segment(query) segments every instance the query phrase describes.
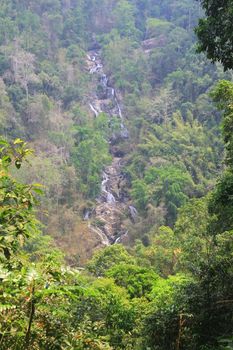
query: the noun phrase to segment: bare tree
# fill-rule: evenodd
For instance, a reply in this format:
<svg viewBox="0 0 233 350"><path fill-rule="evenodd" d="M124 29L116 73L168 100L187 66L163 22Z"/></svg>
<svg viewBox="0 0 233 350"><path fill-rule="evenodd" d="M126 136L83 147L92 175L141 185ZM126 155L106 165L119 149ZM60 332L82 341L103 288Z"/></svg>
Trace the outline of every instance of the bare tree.
<svg viewBox="0 0 233 350"><path fill-rule="evenodd" d="M26 94L26 98L28 102L29 94L29 87L28 89L29 82L38 80L37 79L37 77L35 73L35 57L33 54L26 51L21 48L20 49L17 40L15 43L15 49L14 54L11 55L11 66L14 77L15 82L19 83L25 90Z"/></svg>

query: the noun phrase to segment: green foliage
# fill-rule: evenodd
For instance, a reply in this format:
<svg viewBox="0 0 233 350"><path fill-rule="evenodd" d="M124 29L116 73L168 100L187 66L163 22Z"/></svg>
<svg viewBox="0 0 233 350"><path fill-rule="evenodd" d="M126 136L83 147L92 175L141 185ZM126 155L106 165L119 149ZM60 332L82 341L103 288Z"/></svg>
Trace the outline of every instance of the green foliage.
<svg viewBox="0 0 233 350"><path fill-rule="evenodd" d="M198 19L200 11L198 3L190 0L169 0L158 4L151 1L126 0L118 1L109 0L67 1L56 0L24 2L3 1L0 7L0 87L0 125L3 133L10 139L20 137L32 143L39 157L32 161L32 167L27 167L20 174L21 180L41 182L45 187L46 198L41 205L42 220L52 229L53 236L72 235L79 219L75 219L90 200L94 201L99 194L102 170L112 161L109 153L111 134L118 135L120 123L113 117L109 126L109 116L102 114L94 121L88 106L94 96L93 87L94 82L88 71L86 53L91 49L97 49L100 44L104 68L120 102L130 136L130 142L118 143L119 152L125 154L128 179L126 192L133 194L138 207L142 209L140 216L144 219L148 213L148 206L162 211L158 219L159 223L173 224L178 207L190 197L203 194L207 186L211 186L221 165L222 149L218 131L219 116L209 103L208 91L218 77L225 78L220 68L209 65L203 57L194 54L194 36L192 30ZM178 169L190 174L195 185L190 191L174 175L173 184L169 184L169 194L163 197L159 191L148 189L152 185L145 182L145 172L154 167L161 168L161 158ZM65 224L53 225L57 217L63 217ZM138 236L144 235L140 228L135 228ZM153 224L157 220L150 213ZM85 134L85 139L81 139L79 134ZM161 191L167 187L162 183ZM144 174L138 176L139 170Z"/></svg>
<svg viewBox="0 0 233 350"><path fill-rule="evenodd" d="M0 304L1 312L0 341L2 349L17 349L34 347L35 338L41 338L41 344L49 344L50 340L44 336L52 318L47 320L47 324L43 320L45 312L51 313L50 307L52 300L59 302L61 295L65 295L64 288L56 285L62 275L60 264L56 251L44 254L41 250L40 261L31 264L29 255L23 252L23 247L24 243L29 241L39 232L38 225L33 209L36 202L35 194L41 194L41 190L39 185L26 185L19 183L12 178L9 173L9 168L12 162L19 169L25 157L31 154L31 150L27 148L27 144L17 138L12 145L2 139L1 158L1 230L0 234L1 270ZM34 323L35 319L35 310L37 311L36 316L36 323L43 325L35 328ZM45 285L50 286L49 290Z"/></svg>
<svg viewBox="0 0 233 350"><path fill-rule="evenodd" d="M225 144L226 154L225 161L228 167L227 169L219 180L210 200L209 210L213 217L213 220L210 226L211 230L216 233L219 232L223 232L227 230L231 230L233 228L232 207L232 197L233 183L232 185L233 178L232 174L233 166L233 156L232 121L232 110L233 86L231 82L225 81L220 81L215 88L211 93L211 95L218 108L223 111L222 131Z"/></svg>
<svg viewBox="0 0 233 350"><path fill-rule="evenodd" d="M223 111L223 120L222 124L223 138L225 143L225 147L227 152L226 157L226 164L232 167L233 163L233 140L232 136L233 124L233 105L232 107L233 99L233 85L231 82L223 80L218 83L216 87L212 90L211 95L214 101L217 105L218 109Z"/></svg>
<svg viewBox="0 0 233 350"><path fill-rule="evenodd" d="M121 263L109 269L106 275L113 278L116 284L125 288L128 292L131 298L139 298L148 294L151 290L153 285L157 278L157 275L151 270L133 265L126 265Z"/></svg>
<svg viewBox="0 0 233 350"><path fill-rule="evenodd" d="M130 256L125 248L121 245L114 245L106 248L102 251L97 252L92 259L88 264L88 270L94 274L96 276L100 276L105 275L106 272L112 267L116 264L119 263L133 264L134 263L134 259Z"/></svg>
<svg viewBox="0 0 233 350"><path fill-rule="evenodd" d="M0 7L0 128L9 140L19 137L25 138L36 148L38 158L21 167L24 158L31 155L30 147L20 139L10 142L1 140L0 148L0 348L16 350L25 349L78 350L139 350L146 349L175 350L223 349L232 347L232 252L233 246L232 219L232 84L224 80L211 92L215 102L224 113L222 126L225 145L227 169L210 195L200 199L190 198L203 196L213 184L222 167L223 146L219 136L220 115L210 103L209 92L217 79L232 79L230 73L224 74L221 67L209 64L203 56L194 55L195 38L191 29L196 25L200 12L198 2L187 0L146 1L106 0L69 1L53 0L24 1L2 0ZM125 199L129 194L140 211L135 224L127 223L140 241L130 251L117 244L98 251L83 270L70 268L63 260L63 255L49 238L41 234L35 211L42 186L30 184L35 180L46 185L44 197L37 215L52 229L61 247L62 233L77 241L81 248L80 235L86 235L86 222L80 229L77 224L83 207L93 207L94 200L99 194L102 171L111 161L109 146L111 135L119 133L120 122L103 113L94 120L87 105L93 98L93 80L88 72L86 52L95 48L102 45L102 56L111 86L115 87L118 100L122 107L131 139L111 146L113 152L124 154L124 189ZM200 50L206 51L211 59L223 62L225 69L232 66L230 38L231 14L228 2L220 3L202 1L208 17L199 23ZM89 237L85 236L85 250L89 250ZM24 182L14 179L14 172ZM158 227L163 223L174 227Z"/></svg>
<svg viewBox="0 0 233 350"><path fill-rule="evenodd" d="M135 24L135 14L136 10L133 4L128 1L124 0L120 0L117 4L116 8L114 9L113 14L115 21L115 25L120 35L123 36L134 38L136 39L140 34L140 32L136 29Z"/></svg>
<svg viewBox="0 0 233 350"><path fill-rule="evenodd" d="M161 35L165 35L168 33L172 26L172 24L167 21L156 18L148 18L147 21L146 25L147 27L147 36L151 37L155 37Z"/></svg>
<svg viewBox="0 0 233 350"><path fill-rule="evenodd" d="M79 272L64 265L61 254L47 239L40 236L38 229L38 225L33 212L34 200L33 189L37 192L38 186L20 184L11 178L11 187L7 189L7 199L3 198L1 217L1 251L0 274L1 283L0 290L0 308L1 312L0 333L0 339L1 349L72 349L112 349L110 343L117 344L123 349L125 342L124 337L133 327L134 313L128 302L126 292L113 284L111 280L97 280L91 285L87 279L81 277ZM30 152L23 141L17 139L12 146L2 139L1 174L1 187L3 196L6 178L10 178L7 172L11 162L15 162L16 168ZM25 240L26 252L22 249ZM122 255L127 255L122 248ZM12 224L17 230L12 230ZM93 309L89 309L92 302ZM9 200L14 200L10 204Z"/></svg>
<svg viewBox="0 0 233 350"><path fill-rule="evenodd" d="M149 233L150 241L150 245L146 248L142 243L135 246L135 253L138 259L142 264L148 265L153 269L161 276L166 277L174 273L176 269L177 261L181 250L177 246L176 237L172 229L166 226L162 226L157 229L152 229Z"/></svg>
<svg viewBox="0 0 233 350"><path fill-rule="evenodd" d="M167 280L160 279L156 282L151 294L151 298L152 300L149 307L149 313L145 320L144 332L147 336L147 346L152 348L171 349L175 349L176 344L178 338L181 343L182 339L179 339L179 321L181 320L187 322L192 319L192 315L186 309L186 298L185 291L188 286L192 284L192 279L183 275L170 276ZM191 349L187 343L185 349Z"/></svg>
<svg viewBox="0 0 233 350"><path fill-rule="evenodd" d="M232 54L232 47L231 43L232 39L232 32L231 28L232 18L232 5L231 1L227 1L220 3L217 1L212 1L210 4L207 0L202 0L201 3L204 9L206 16L204 19L200 19L198 27L197 26L196 31L199 41L199 51L206 52L208 58L212 60L213 62L220 61L223 65L225 69L230 69L233 67Z"/></svg>
<svg viewBox="0 0 233 350"><path fill-rule="evenodd" d="M212 175L213 169L217 169L220 160L219 155L214 154L211 142L211 136L199 122L191 120L185 122L183 118L178 115L173 115L173 119L169 122L163 125L155 125L149 128L138 147L130 159L130 163L126 169L132 179L132 196L140 209L145 211L148 204L152 204L158 206L164 203L168 212L166 217L169 224L174 222L177 212L177 208L181 207L186 202L188 198L198 193L204 193L204 186L212 183ZM219 148L221 148L221 144L219 140Z"/></svg>
<svg viewBox="0 0 233 350"><path fill-rule="evenodd" d="M221 231L219 232L223 232L226 230L232 229L233 225L232 208L233 203L232 202L233 177L232 170L227 170L220 178L215 189L214 190L210 199L209 207L209 211L213 218L212 222L210 226L211 231L215 233Z"/></svg>
<svg viewBox="0 0 233 350"><path fill-rule="evenodd" d="M153 167L148 168L145 173L144 183L140 182L142 180L136 180L132 184L132 196L136 203L140 204L140 209L144 209L146 204L149 202L159 205L161 201L165 201L166 206L168 209L168 218L169 222L173 222L176 216L177 208L181 206L186 202L188 198L185 194L185 186L192 187L192 180L190 176L180 169L171 165L172 166L162 166L157 168Z"/></svg>
<svg viewBox="0 0 233 350"><path fill-rule="evenodd" d="M1 193L9 196L2 202L1 221L1 230L0 280L0 308L1 312L0 333L0 341L1 349L56 349L131 350L148 348L172 350L178 345L188 350L195 349L207 349L219 345L218 349L231 346L232 294L232 263L233 235L232 231L212 236L208 234L207 229L209 220L206 199L193 200L180 210L174 233L169 227L162 227L153 233L149 247L137 246L132 256L122 245L110 246L96 253L87 267L91 275L71 268L64 263L62 254L48 237L41 236L33 208L36 203L35 194L41 193L39 185L23 185L15 180L8 174L12 163L17 169L26 156L32 153L23 141L17 139L11 144L1 140ZM7 177L11 183L6 192L5 181ZM20 232L11 229L13 220L15 226ZM148 173L148 182L154 173ZM27 222L22 227L22 219ZM206 334L206 329L212 330Z"/></svg>
<svg viewBox="0 0 233 350"><path fill-rule="evenodd" d="M178 260L182 267L182 269L185 269L189 271L195 272L199 269L199 265L203 264L203 259L207 258L210 247L212 247L212 240L208 234L208 225L210 220L208 212L208 198L203 198L201 199L192 199L184 206L179 210L177 219L174 230L177 238L179 242L182 246L182 254L177 256L180 258Z"/></svg>
<svg viewBox="0 0 233 350"><path fill-rule="evenodd" d="M103 169L111 161L111 157L109 153L108 138L112 131L118 130L118 126L112 123L110 126L106 114L102 113L94 121L92 125L91 123L75 127L75 145L72 151L72 159L78 175L78 184L80 187L80 192L87 196L87 198L96 198L100 191L100 186Z"/></svg>
<svg viewBox="0 0 233 350"><path fill-rule="evenodd" d="M28 186L20 184L10 177L9 172L9 168L12 163L18 170L21 166L23 158L31 154L31 150L27 148L27 144L17 138L12 145L2 139L0 142L1 146L0 153L1 151L0 174L1 178L0 193L1 208L0 213L1 227L0 250L2 257L9 259L23 244L25 240L31 236L36 224L32 210L32 208L36 201L35 192L41 194L40 185Z"/></svg>

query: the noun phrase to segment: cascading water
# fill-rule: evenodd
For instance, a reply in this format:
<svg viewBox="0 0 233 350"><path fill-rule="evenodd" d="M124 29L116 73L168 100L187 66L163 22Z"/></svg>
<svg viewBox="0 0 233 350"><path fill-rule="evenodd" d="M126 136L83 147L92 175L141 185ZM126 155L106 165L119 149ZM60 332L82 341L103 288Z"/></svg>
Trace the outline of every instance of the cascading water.
<svg viewBox="0 0 233 350"><path fill-rule="evenodd" d="M106 167L102 175L101 193L94 211L95 220L101 223L100 227L92 226L89 222L89 227L101 240L102 245L108 245L121 242L128 235L128 231L121 226L121 218L128 210L133 222L136 217L136 209L133 207L129 208L120 195L120 191L119 184L122 179L122 171L121 158L117 157L113 157L112 165ZM92 95L93 97L89 104L91 110L94 114L95 118L97 118L101 112L105 112L109 117L109 122L113 116L120 119L120 129L118 139L126 139L129 137L129 133L124 123L124 118L117 95L116 90L110 85L110 81L105 73L102 61L99 52L90 52L87 57L89 69L89 73L93 76L93 80L96 85L96 92ZM114 139L114 135L109 135L110 151L112 148L111 139Z"/></svg>
<svg viewBox="0 0 233 350"><path fill-rule="evenodd" d="M97 111L97 110L90 102L89 105L91 109L94 113L97 118L98 116L101 112L102 111Z"/></svg>
<svg viewBox="0 0 233 350"><path fill-rule="evenodd" d="M103 173L103 178L101 186L101 189L103 193L106 192L107 192L107 184L109 180L109 179L106 173L104 171Z"/></svg>
<svg viewBox="0 0 233 350"><path fill-rule="evenodd" d="M97 235L100 239L102 244L105 246L109 246L111 244L108 237L107 236L102 230L89 224L88 226L93 232L97 234Z"/></svg>
<svg viewBox="0 0 233 350"><path fill-rule="evenodd" d="M114 196L108 189L108 185L109 179L108 175L104 172L103 173L103 179L101 185L101 192L107 202L107 203L112 204L113 204L117 201L116 200Z"/></svg>

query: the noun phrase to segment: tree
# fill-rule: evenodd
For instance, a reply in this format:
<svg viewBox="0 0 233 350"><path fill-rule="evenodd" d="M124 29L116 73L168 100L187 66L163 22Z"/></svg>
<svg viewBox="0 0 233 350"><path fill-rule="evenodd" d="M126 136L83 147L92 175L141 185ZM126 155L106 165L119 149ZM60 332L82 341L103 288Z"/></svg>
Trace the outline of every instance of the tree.
<svg viewBox="0 0 233 350"><path fill-rule="evenodd" d="M223 111L223 119L222 126L223 138L227 152L226 157L226 163L229 167L233 168L233 85L230 81L222 80L215 87L211 92L211 96L213 100L216 104L219 110Z"/></svg>
<svg viewBox="0 0 233 350"><path fill-rule="evenodd" d="M179 348L190 350L195 348L195 339L190 336L187 324L192 317L187 309L187 299L186 290L193 287L193 282L192 277L186 276L183 274L179 274L172 276L170 276L166 279L159 278L154 284L153 288L150 294L150 303L147 308L147 313L144 320L143 334L145 338L145 345L150 348L155 349L162 349L166 350L181 349Z"/></svg>
<svg viewBox="0 0 233 350"><path fill-rule="evenodd" d="M32 186L23 185L15 181L9 174L9 168L11 164L15 164L16 168L20 168L23 160L27 156L31 154L31 150L27 148L27 144L17 138L12 145L4 140L0 140L1 149L0 147L1 162L0 167L1 183L0 192L1 204L0 217L1 221L0 240L0 251L2 252L5 259L10 259L13 254L18 251L19 248L32 233L35 228L36 221L32 209L36 199L32 191L40 192L40 189Z"/></svg>
<svg viewBox="0 0 233 350"><path fill-rule="evenodd" d="M233 46L233 29L232 25L233 21L232 4L232 0L225 1L211 0L213 1L202 0L201 3L205 11L206 17L205 19L200 19L198 27L197 26L196 31L199 41L199 46L198 50L200 51L206 52L208 58L214 62L218 61L222 63L225 70L233 68L233 58L232 54Z"/></svg>
<svg viewBox="0 0 233 350"><path fill-rule="evenodd" d="M134 261L135 262L133 258L122 245L112 245L114 246L105 247L107 248L103 250L96 253L92 259L88 264L88 270L94 274L96 276L104 276L108 270L117 264L123 263L128 264L134 264Z"/></svg>
<svg viewBox="0 0 233 350"><path fill-rule="evenodd" d="M139 32L137 30L135 26L135 9L133 5L128 1L124 0L120 0L117 4L116 8L114 9L113 14L115 18L116 26L121 36L136 38Z"/></svg>
<svg viewBox="0 0 233 350"><path fill-rule="evenodd" d="M213 217L213 221L210 228L216 233L225 231L233 228L233 217L232 213L233 203L232 199L233 187L233 83L226 81L220 81L212 92L211 94L213 99L216 103L218 108L224 112L223 117L222 128L223 138L225 143L226 155L225 161L228 167L219 180L212 194L209 205L209 210Z"/></svg>
<svg viewBox="0 0 233 350"><path fill-rule="evenodd" d="M74 320L74 302L76 308L78 299L82 296L82 309L86 296L82 294L84 279L77 284L79 272L71 269L65 265L62 254L54 245L49 237L42 236L39 228L39 224L35 217L34 207L37 202L36 195L41 194L40 185L25 185L14 180L9 173L10 166L14 164L18 170L27 156L31 154L31 150L27 148L27 144L17 138L12 144L1 139L0 158L0 198L1 202L0 217L1 226L0 231L0 325L0 345L2 350L35 349L69 349L73 348L86 349L112 349L99 333L101 326L93 321L86 322L86 315L82 323L77 325ZM110 296L106 298L104 305L101 305L101 311L109 306L109 318L113 317L121 305L121 314L127 318L130 313L129 307L125 307L123 298L124 290L119 298L119 289L113 294L116 301L115 309L107 303Z"/></svg>
<svg viewBox="0 0 233 350"><path fill-rule="evenodd" d="M29 52L24 51L26 50L20 49L18 48L18 44L16 41L16 45L14 54L12 54L11 58L13 75L14 75L15 82L18 83L25 89L27 102L29 98L29 82L36 81L37 81L37 78L34 71L35 71L35 56Z"/></svg>
<svg viewBox="0 0 233 350"><path fill-rule="evenodd" d="M170 227L162 226L157 229L153 228L149 233L150 242L149 246L145 246L141 243L137 245L135 249L136 255L140 260L138 261L149 263L152 269L161 276L165 278L170 275L174 274L176 270L179 253L176 242L176 237L173 230Z"/></svg>
<svg viewBox="0 0 233 350"><path fill-rule="evenodd" d="M165 37L167 36L172 27L172 23L164 20L161 20L157 18L148 18L146 24L147 37L150 38L162 36Z"/></svg>
<svg viewBox="0 0 233 350"><path fill-rule="evenodd" d="M139 298L143 296L147 296L150 292L152 288L154 283L158 277L152 269L140 267L136 265L119 263L108 270L106 274L109 277L113 278L116 284L122 287L126 288L131 298Z"/></svg>

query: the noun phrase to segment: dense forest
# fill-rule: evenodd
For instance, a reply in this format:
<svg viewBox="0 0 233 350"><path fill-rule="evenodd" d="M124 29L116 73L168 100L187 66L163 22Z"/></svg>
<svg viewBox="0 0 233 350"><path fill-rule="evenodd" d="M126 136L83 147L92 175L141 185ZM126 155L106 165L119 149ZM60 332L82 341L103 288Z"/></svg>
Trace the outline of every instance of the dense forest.
<svg viewBox="0 0 233 350"><path fill-rule="evenodd" d="M232 35L233 1L157 0L2 0L0 4L0 302L0 350L38 349L47 350L233 350L233 131Z"/></svg>

